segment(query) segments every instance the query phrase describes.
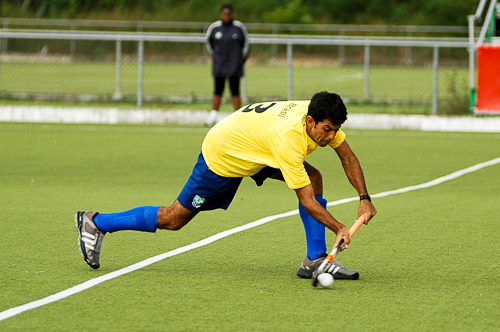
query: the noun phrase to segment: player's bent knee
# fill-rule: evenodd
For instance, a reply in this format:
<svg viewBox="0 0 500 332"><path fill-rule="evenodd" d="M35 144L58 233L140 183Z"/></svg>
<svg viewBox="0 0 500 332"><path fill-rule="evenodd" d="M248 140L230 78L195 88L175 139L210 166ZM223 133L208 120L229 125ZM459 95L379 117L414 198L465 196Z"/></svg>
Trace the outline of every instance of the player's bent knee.
<svg viewBox="0 0 500 332"><path fill-rule="evenodd" d="M180 205L177 200L172 206L167 208L161 207L158 214L158 228L162 229L173 230L179 230L189 222L198 212L188 210Z"/></svg>
<svg viewBox="0 0 500 332"><path fill-rule="evenodd" d="M323 181L321 172L309 164L305 162L304 165L307 173L310 179L314 189L316 195L317 194L322 194L323 190Z"/></svg>
<svg viewBox="0 0 500 332"><path fill-rule="evenodd" d="M311 169L307 171L310 179L314 184L322 184L323 180L322 179L322 175L320 171L314 168Z"/></svg>
<svg viewBox="0 0 500 332"><path fill-rule="evenodd" d="M186 223L170 223L166 225L163 225L163 227L160 227L163 229L175 231L182 229L183 227Z"/></svg>
<svg viewBox="0 0 500 332"><path fill-rule="evenodd" d="M159 223L158 224L158 228L163 229L170 230L174 231L182 229L192 218L174 218L176 219L171 219L165 222Z"/></svg>

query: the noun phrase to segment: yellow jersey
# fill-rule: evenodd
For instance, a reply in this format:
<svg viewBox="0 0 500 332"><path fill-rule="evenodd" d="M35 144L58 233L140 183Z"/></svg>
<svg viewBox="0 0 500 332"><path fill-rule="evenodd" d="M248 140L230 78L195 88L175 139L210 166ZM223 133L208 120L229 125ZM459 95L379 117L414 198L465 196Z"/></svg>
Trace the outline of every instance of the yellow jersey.
<svg viewBox="0 0 500 332"><path fill-rule="evenodd" d="M238 110L225 118L217 124L207 133L202 146L202 153L210 170L223 177L239 177L252 176L267 166L280 169L286 183L292 189L300 189L311 183L303 164L307 155L313 152L318 146L309 136L306 131L306 119L310 100L305 101L282 101L252 104ZM329 144L333 149L339 146L345 141L345 133L340 129Z"/></svg>

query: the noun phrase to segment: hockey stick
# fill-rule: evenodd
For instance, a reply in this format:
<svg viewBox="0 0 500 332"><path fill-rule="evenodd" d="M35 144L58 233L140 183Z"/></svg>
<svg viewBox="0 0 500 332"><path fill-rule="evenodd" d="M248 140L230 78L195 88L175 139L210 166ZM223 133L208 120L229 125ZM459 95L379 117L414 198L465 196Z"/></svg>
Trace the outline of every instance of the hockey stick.
<svg viewBox="0 0 500 332"><path fill-rule="evenodd" d="M342 249L344 245L342 240L339 246L334 247L330 254L329 254L319 266L315 272L314 278L312 283L315 288L318 283L318 276L322 273L326 272L333 262L336 255ZM353 225L349 230L349 234L351 238L365 221L366 219L365 213L357 219Z"/></svg>

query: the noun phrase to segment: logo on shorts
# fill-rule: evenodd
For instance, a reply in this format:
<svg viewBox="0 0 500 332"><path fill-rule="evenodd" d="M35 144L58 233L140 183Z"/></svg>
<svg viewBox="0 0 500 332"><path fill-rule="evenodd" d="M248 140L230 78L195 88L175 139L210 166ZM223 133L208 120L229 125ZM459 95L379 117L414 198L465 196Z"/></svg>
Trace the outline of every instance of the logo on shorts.
<svg viewBox="0 0 500 332"><path fill-rule="evenodd" d="M205 199L197 195L195 195L193 199L192 204L195 208L200 208L201 206L205 201Z"/></svg>

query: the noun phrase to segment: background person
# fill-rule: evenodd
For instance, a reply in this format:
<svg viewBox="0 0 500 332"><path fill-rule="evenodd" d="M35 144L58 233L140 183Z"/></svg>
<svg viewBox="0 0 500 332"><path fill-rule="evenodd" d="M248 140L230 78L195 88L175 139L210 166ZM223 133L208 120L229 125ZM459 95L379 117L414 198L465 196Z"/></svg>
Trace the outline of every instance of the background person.
<svg viewBox="0 0 500 332"><path fill-rule="evenodd" d="M321 173L304 159L318 147L329 146L334 149L340 159L348 179L361 197L357 216L366 215L366 224L377 212L369 197L360 163L345 140L346 135L340 128L346 119L347 112L342 100L337 94L321 92L314 95L311 101L290 101L259 103L247 106L233 113L211 128L203 141L201 153L190 177L175 202L170 207L144 206L122 212L103 214L95 212L77 212L76 219L78 229L80 249L85 260L92 268L100 268L100 249L105 233L126 230L155 232L157 228L173 230L179 230L201 211L217 209L227 209L234 197L243 177L252 177L259 187L268 177L283 181L295 191L299 201L299 211L305 230L308 253L296 275L303 278L313 278L313 272L327 254L325 226L336 233L335 247L343 240L347 249L350 242L349 233L345 226L336 220L326 209L327 200L323 198L323 182ZM336 279L359 279L359 273L343 266L335 261L338 271L333 274Z"/></svg>
<svg viewBox="0 0 500 332"><path fill-rule="evenodd" d="M241 107L240 88L240 80L244 73L244 64L247 58L249 51L249 47L247 31L244 25L240 22L233 19L233 7L229 4L225 4L221 6L220 14L221 19L211 24L206 33L206 43L208 51L212 57L212 74L214 78L214 93L212 99L212 109L205 123L211 126L217 122L218 113L226 81L228 78L232 97L232 101L235 111Z"/></svg>

